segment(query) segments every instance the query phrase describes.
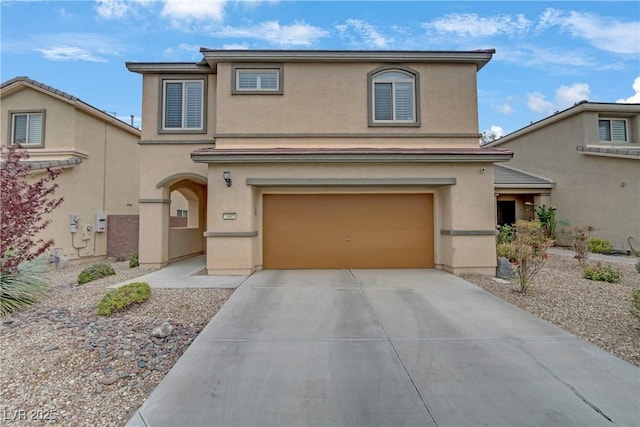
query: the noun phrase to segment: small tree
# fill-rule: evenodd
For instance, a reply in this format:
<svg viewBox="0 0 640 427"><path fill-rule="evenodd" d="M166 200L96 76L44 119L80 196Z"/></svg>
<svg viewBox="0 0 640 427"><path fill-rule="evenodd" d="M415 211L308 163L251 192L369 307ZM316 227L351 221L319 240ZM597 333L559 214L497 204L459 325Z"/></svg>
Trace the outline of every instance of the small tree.
<svg viewBox="0 0 640 427"><path fill-rule="evenodd" d="M1 217L0 240L0 250L1 270L17 271L18 265L25 261L31 260L42 254L54 244L53 240L36 239L37 234L43 230L50 224L51 220L43 218L55 209L62 203L63 199L52 197L57 187L53 182L61 171L47 169L45 175L31 182L25 179L31 170L31 166L23 160L29 159L27 152L15 146L0 149L2 160L2 166L0 170L0 213Z"/></svg>
<svg viewBox="0 0 640 427"><path fill-rule="evenodd" d="M571 232L570 236L571 242L572 247L576 254L575 257L578 261L581 267L584 268L585 266L589 250L589 233L595 229L591 226L582 227L576 226L571 228Z"/></svg>
<svg viewBox="0 0 640 427"><path fill-rule="evenodd" d="M515 246L514 263L516 267L516 271L520 286L519 292L526 293L530 287L533 278L545 264L547 259L547 250L550 245L550 241L545 235L540 222L534 221L527 221L518 219L514 225L515 235Z"/></svg>

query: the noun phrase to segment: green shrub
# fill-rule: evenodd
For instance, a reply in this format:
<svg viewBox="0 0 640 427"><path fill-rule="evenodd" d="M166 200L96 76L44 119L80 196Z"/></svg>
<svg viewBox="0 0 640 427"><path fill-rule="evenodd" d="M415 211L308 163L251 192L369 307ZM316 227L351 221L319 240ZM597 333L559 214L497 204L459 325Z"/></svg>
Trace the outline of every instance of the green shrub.
<svg viewBox="0 0 640 427"><path fill-rule="evenodd" d="M609 265L603 265L600 263L598 263L593 266L588 266L584 267L583 272L583 277L590 280L598 281L602 281L612 283L618 283L620 280L620 272L616 270Z"/></svg>
<svg viewBox="0 0 640 427"><path fill-rule="evenodd" d="M635 264L635 268L638 273L640 273L640 261Z"/></svg>
<svg viewBox="0 0 640 427"><path fill-rule="evenodd" d="M601 253L607 251L612 251L613 247L610 242L604 239L594 238L590 238L588 241L588 248L589 252L594 253Z"/></svg>
<svg viewBox="0 0 640 427"><path fill-rule="evenodd" d="M116 274L114 270L110 265L106 264L94 264L82 270L78 277L78 284L85 284L91 281L108 276Z"/></svg>
<svg viewBox="0 0 640 427"><path fill-rule="evenodd" d="M634 316L640 320L640 286L639 286L632 289L632 307L631 312Z"/></svg>
<svg viewBox="0 0 640 427"><path fill-rule="evenodd" d="M497 257L503 257L507 259L512 262L516 260L516 253L517 249L515 244L512 242L504 242L506 243L501 243L496 246Z"/></svg>
<svg viewBox="0 0 640 427"><path fill-rule="evenodd" d="M505 243L512 243L515 239L515 233L513 227L506 224L498 228L500 229L496 237L496 244L499 245Z"/></svg>
<svg viewBox="0 0 640 427"><path fill-rule="evenodd" d="M97 313L100 315L108 316L115 312L121 311L134 304L138 304L144 302L149 298L151 290L149 285L144 282L135 282L123 286L117 289L112 290L105 294L97 306Z"/></svg>
<svg viewBox="0 0 640 427"><path fill-rule="evenodd" d="M526 293L531 285L533 277L537 274L547 261L547 250L550 245L550 241L545 235L540 222L534 221L527 221L518 219L515 224L514 227L516 237L514 242L515 250L515 269L520 286L519 292Z"/></svg>
<svg viewBox="0 0 640 427"><path fill-rule="evenodd" d="M36 259L19 264L16 271L4 268L0 273L0 315L5 315L26 308L34 303L45 294L49 286L46 277L46 270L47 262L43 259Z"/></svg>
<svg viewBox="0 0 640 427"><path fill-rule="evenodd" d="M134 252L131 256L129 260L129 268L134 268L139 266L139 256L138 252Z"/></svg>

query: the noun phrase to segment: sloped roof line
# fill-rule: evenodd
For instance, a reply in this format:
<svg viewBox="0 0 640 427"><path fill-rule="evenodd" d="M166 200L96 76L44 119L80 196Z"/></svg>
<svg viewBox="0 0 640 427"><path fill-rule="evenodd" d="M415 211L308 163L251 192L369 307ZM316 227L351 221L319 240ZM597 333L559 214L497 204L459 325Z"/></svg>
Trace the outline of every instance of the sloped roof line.
<svg viewBox="0 0 640 427"><path fill-rule="evenodd" d="M139 136L141 132L139 129L120 119L109 114L104 111L97 108L68 93L25 76L18 76L4 82L0 86L0 92L4 91L8 88L14 85L28 85L34 87L50 94L66 100L75 106L79 107L108 122L111 122L115 125Z"/></svg>
<svg viewBox="0 0 640 427"><path fill-rule="evenodd" d="M494 185L534 185L549 186L551 187L555 186L555 181L532 173L507 166L503 164L494 164Z"/></svg>

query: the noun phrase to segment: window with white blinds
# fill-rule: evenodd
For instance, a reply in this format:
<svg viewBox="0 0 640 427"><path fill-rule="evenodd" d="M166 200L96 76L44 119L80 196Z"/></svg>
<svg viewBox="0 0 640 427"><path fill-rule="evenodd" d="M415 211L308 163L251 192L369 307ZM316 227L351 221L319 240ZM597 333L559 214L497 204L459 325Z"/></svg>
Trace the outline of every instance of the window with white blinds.
<svg viewBox="0 0 640 427"><path fill-rule="evenodd" d="M372 81L373 86L372 90L373 98L372 102L373 106L373 122L383 122L411 123L416 122L416 114L415 77L408 73L400 71L384 71L373 76Z"/></svg>
<svg viewBox="0 0 640 427"><path fill-rule="evenodd" d="M163 119L163 129L178 130L182 129L189 130L199 130L203 129L203 116L204 82L201 80L191 80L183 81L165 80L163 86L163 104L164 108Z"/></svg>
<svg viewBox="0 0 640 427"><path fill-rule="evenodd" d="M627 121L624 119L599 119L599 140L603 142L628 142L627 127Z"/></svg>
<svg viewBox="0 0 640 427"><path fill-rule="evenodd" d="M267 70L254 70L236 69L236 91L279 91L279 69Z"/></svg>
<svg viewBox="0 0 640 427"><path fill-rule="evenodd" d="M16 113L12 114L12 128L11 143L16 145L31 146L43 146L43 112L38 112L36 113Z"/></svg>

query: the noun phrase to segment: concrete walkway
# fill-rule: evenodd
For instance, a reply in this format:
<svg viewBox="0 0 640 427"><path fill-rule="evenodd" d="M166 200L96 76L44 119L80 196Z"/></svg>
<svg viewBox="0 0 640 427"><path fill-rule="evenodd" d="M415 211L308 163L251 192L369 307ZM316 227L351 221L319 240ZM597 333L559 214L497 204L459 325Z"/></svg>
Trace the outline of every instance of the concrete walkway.
<svg viewBox="0 0 640 427"><path fill-rule="evenodd" d="M112 289L129 283L138 282L145 282L149 284L151 288L236 288L246 280L247 276L219 276L195 275L204 269L206 264L205 255L200 255L176 262L145 275L111 286Z"/></svg>
<svg viewBox="0 0 640 427"><path fill-rule="evenodd" d="M588 253L588 259L591 260L613 263L628 264L633 265L637 263L640 259L635 257L623 256L615 256L592 253ZM548 252L552 254L571 257L575 257L576 253L571 250L559 248L549 248Z"/></svg>
<svg viewBox="0 0 640 427"><path fill-rule="evenodd" d="M248 278L234 293L127 424L127 426L473 426L635 426L640 418L640 371L636 367L563 330L505 302L454 275L434 270L318 270L314 271L259 271Z"/></svg>

